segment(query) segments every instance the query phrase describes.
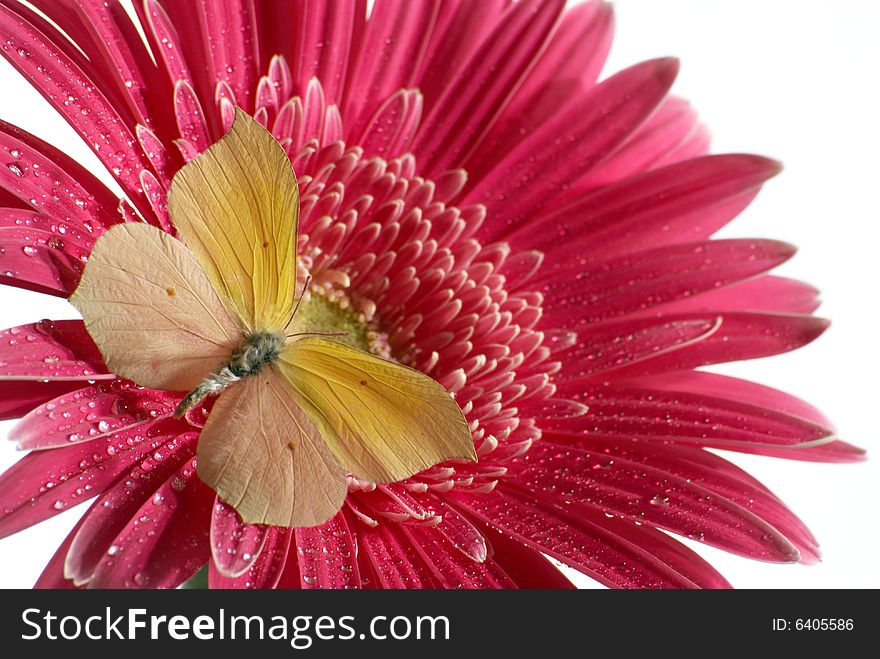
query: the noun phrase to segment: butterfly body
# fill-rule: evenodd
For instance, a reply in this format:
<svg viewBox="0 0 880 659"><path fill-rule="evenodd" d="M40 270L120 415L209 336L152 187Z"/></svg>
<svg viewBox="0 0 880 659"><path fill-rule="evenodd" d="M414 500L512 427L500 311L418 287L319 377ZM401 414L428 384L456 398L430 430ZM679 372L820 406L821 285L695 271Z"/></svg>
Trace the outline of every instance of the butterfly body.
<svg viewBox="0 0 880 659"><path fill-rule="evenodd" d="M267 331L258 331L244 335L242 344L231 353L229 360L221 369L205 378L201 383L184 397L175 409L174 416L180 418L210 396L217 395L227 387L246 377L258 374L262 368L278 361L285 339L283 335Z"/></svg>

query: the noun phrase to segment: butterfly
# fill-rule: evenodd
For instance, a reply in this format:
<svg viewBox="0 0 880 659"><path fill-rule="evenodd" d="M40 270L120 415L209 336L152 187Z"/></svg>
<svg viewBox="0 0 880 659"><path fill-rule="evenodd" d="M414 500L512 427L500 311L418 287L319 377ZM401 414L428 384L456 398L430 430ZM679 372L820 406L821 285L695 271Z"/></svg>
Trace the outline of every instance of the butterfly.
<svg viewBox="0 0 880 659"><path fill-rule="evenodd" d="M180 239L145 223L120 223L99 237L71 299L111 371L144 387L190 392L177 411L179 415L208 396L218 395L197 441L198 477L238 512L244 522L282 526L314 526L329 520L339 511L347 494L347 474L372 482L397 482L440 462L454 458L476 460L471 432L458 405L442 386L423 373L348 345L319 327L312 331L291 331L302 296L297 298L297 234L299 198L295 173L283 149L263 127L239 109L229 133L177 172L168 191L168 210Z"/></svg>

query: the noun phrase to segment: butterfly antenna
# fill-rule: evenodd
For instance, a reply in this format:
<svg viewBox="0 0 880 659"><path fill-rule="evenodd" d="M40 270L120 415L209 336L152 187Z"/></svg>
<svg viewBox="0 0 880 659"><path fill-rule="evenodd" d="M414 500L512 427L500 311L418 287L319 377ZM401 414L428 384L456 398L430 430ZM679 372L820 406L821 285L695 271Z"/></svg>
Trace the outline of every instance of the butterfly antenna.
<svg viewBox="0 0 880 659"><path fill-rule="evenodd" d="M300 295L298 299L291 315L291 319L295 316L302 302L305 292L309 289L312 278L311 275L307 275L305 283Z"/></svg>
<svg viewBox="0 0 880 659"><path fill-rule="evenodd" d="M331 337L344 337L349 335L349 333L345 331L340 331L336 332L302 332L286 335L285 338L293 338L301 336L308 336Z"/></svg>

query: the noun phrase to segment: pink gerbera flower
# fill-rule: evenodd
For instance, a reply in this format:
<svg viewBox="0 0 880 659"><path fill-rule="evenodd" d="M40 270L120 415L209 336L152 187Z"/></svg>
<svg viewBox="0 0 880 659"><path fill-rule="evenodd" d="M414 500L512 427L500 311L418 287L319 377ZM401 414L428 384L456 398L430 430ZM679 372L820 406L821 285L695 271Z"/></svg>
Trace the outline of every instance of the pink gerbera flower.
<svg viewBox="0 0 880 659"><path fill-rule="evenodd" d="M257 588L368 587L569 587L547 555L613 587L727 587L721 574L664 530L751 558L776 562L815 561L818 546L805 525L763 485L707 448L837 463L860 459L863 452L836 439L830 423L810 405L758 384L695 370L710 364L768 356L802 347L824 332L814 288L765 273L794 255L791 245L767 240L711 240L712 235L744 209L780 166L756 155L707 155L708 136L685 101L667 95L678 70L675 59L649 60L597 83L612 36L611 7L595 1L564 11L564 0L377 0L368 18L365 0L136 1L134 18L117 2L73 0L1 1L1 52L83 137L125 192L122 200L59 150L13 126L0 122L0 270L5 284L63 297L72 294L98 235L117 222L146 222L172 232L165 196L175 171L225 134L239 105L265 126L285 149L298 176L302 202L299 253L328 319L355 324L370 336L375 350L427 373L454 394L471 427L479 462L438 465L404 482L382 485L350 479L345 508L325 526L294 529L246 525L197 478L194 455L204 414L179 421L171 416L183 393L146 390L109 373L81 321L43 321L3 331L0 343L0 414L5 420L25 415L10 435L29 454L0 478L0 535L8 535L95 498L36 584L40 587L176 587L208 564L210 586Z"/></svg>

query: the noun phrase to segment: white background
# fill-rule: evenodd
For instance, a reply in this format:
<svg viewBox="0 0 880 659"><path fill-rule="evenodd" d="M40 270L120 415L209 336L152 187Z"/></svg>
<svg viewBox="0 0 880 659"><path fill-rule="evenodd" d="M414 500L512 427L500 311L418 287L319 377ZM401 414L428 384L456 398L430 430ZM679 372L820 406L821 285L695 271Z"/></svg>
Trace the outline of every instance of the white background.
<svg viewBox="0 0 880 659"><path fill-rule="evenodd" d="M879 448L877 429L880 314L878 310L878 155L880 151L878 84L880 5L869 0L825 1L763 0L621 0L616 4L617 34L606 74L644 59L675 54L684 62L674 92L691 100L713 132L715 152L748 151L782 159L787 171L769 183L756 202L723 234L728 237L771 237L799 244L801 253L778 272L808 281L822 289L825 302L819 313L833 319L833 327L817 343L789 355L725 367L723 371L787 390L822 407L837 424L843 438L872 450ZM880 587L878 515L880 460L854 465L820 465L734 455L733 459L773 488L807 522L822 544L824 562L813 567L761 564L698 547L737 587ZM57 145L101 175L93 154L4 61L0 65L0 116ZM83 508L78 508L0 543L0 587L30 587ZM65 301L0 287L0 326L11 326L45 317L73 317ZM20 457L11 445L0 444L0 470ZM4 436L10 424L0 424L0 436Z"/></svg>

